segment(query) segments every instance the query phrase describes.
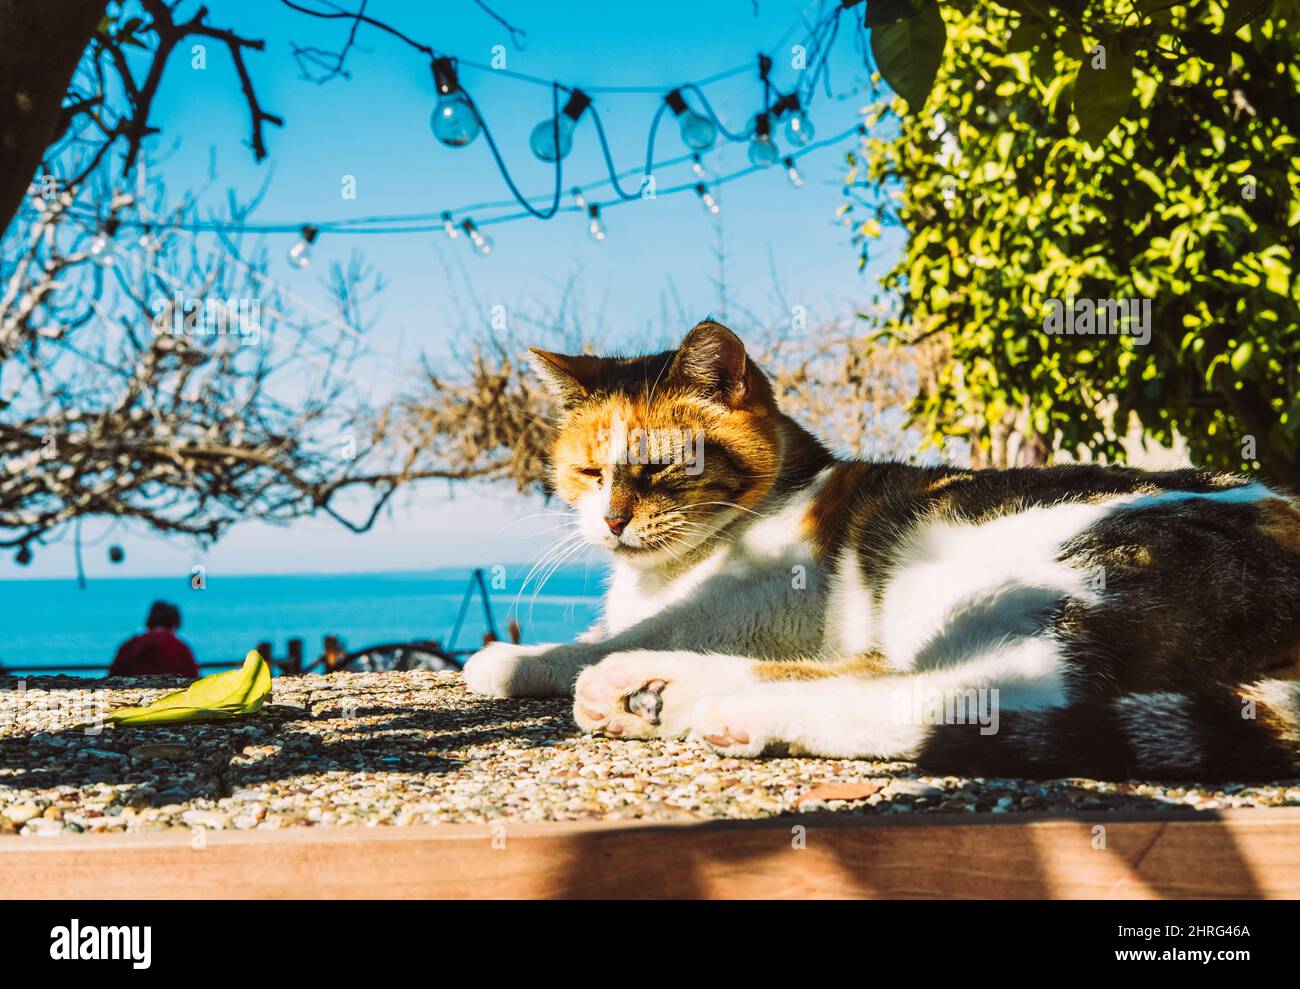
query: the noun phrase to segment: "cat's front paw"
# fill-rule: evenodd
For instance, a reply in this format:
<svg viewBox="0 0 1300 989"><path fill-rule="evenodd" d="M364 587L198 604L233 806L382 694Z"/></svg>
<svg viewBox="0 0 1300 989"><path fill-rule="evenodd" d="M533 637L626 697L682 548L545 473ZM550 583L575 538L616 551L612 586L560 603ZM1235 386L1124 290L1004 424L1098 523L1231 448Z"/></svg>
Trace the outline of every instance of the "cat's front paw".
<svg viewBox="0 0 1300 989"><path fill-rule="evenodd" d="M753 681L749 661L734 657L667 651L640 650L616 653L580 673L575 688L574 719L583 730L623 738L682 738L692 730L692 711L703 698L723 694Z"/></svg>
<svg viewBox="0 0 1300 989"><path fill-rule="evenodd" d="M466 686L471 692L496 697L531 697L568 696L571 690L572 672L567 670L557 654L566 647L556 645L521 645L498 641L490 644L472 656L466 663L462 671Z"/></svg>

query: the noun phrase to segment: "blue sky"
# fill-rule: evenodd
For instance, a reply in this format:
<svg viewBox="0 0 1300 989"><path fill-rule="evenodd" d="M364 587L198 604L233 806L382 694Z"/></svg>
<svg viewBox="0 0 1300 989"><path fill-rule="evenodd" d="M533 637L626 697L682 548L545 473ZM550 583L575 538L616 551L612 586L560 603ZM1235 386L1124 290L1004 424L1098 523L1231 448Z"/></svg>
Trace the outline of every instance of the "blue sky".
<svg viewBox="0 0 1300 989"><path fill-rule="evenodd" d="M319 86L300 77L289 43L338 49L346 26L303 16L273 2L210 1L211 21L266 40L267 50L247 57L261 102L287 124L267 131L270 159L256 165L247 147L248 113L226 53L214 45L201 72L179 53L168 68L152 122L164 132L154 145L167 156L158 171L173 195L200 183L214 159L220 188L249 198L271 177L256 220L304 222L393 213L424 213L508 196L482 138L463 150L442 147L428 128L434 97L427 58L390 38L363 28L347 66L351 77ZM716 229L693 194L633 203L607 212L608 238L596 244L576 214L490 227L496 250L486 259L437 233L321 237L308 271L276 271L295 292L316 300L325 263L359 249L388 281L371 344L375 357L365 372L367 390L380 397L401 386L423 352L441 358L501 304L519 337L528 339L527 315L555 306L561 286L575 278L588 328L612 348L635 349L685 331L693 320L718 311ZM507 68L580 86L656 86L661 90L755 60L760 49L774 54L774 81L784 89L794 80L790 46L804 37L787 29L814 18L821 5L773 0L643 5L493 0L491 7L528 33L523 50L471 0L371 0L368 11L419 40L468 60L490 62L494 46L505 46ZM324 520L306 520L285 530L247 522L205 554L189 543L118 530L110 539L126 547L126 563L110 568L101 543L85 552L89 575L168 575L202 562L218 573L354 571L524 561L544 546L551 519L517 520L546 508L507 489L431 484L407 492L371 533L357 537ZM884 250L864 275L846 229L835 221L847 142L803 158L804 188L793 189L780 166L730 184L721 193L730 323L743 337L752 319L775 316L774 270L788 305L804 305L814 318L865 305L890 254ZM528 152L527 133L550 112L550 91L490 72L462 68L462 80L487 118L519 185L530 194L551 189L551 171ZM819 140L852 126L868 98L860 56L845 30L831 59L831 97L822 92L810 109ZM643 162L647 129L659 95L601 95L595 101L620 170ZM710 100L731 129L740 131L760 100L759 84L753 72L708 87ZM590 119L582 121L566 164L565 188L605 174ZM39 550L28 569L0 559L0 577L67 576L73 572L71 540ZM724 145L707 156L707 166L723 174L747 165L744 145ZM670 119L660 129L656 158L675 157L684 149ZM690 176L684 165L655 178L663 188ZM281 258L295 237L270 235L272 255ZM345 201L340 190L346 175L355 176L357 198ZM88 541L104 529L88 522Z"/></svg>

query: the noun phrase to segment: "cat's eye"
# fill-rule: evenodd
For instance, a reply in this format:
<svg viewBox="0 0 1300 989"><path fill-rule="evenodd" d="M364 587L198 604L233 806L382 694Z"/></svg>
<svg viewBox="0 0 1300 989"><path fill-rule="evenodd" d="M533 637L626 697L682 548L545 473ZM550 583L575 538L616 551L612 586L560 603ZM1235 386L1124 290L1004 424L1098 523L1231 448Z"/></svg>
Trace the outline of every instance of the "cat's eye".
<svg viewBox="0 0 1300 989"><path fill-rule="evenodd" d="M578 467L577 472L583 475L589 477L599 478L603 472L601 467Z"/></svg>
<svg viewBox="0 0 1300 989"><path fill-rule="evenodd" d="M646 476L653 476L660 473L672 465L668 462L662 463L648 463L643 466L643 474Z"/></svg>

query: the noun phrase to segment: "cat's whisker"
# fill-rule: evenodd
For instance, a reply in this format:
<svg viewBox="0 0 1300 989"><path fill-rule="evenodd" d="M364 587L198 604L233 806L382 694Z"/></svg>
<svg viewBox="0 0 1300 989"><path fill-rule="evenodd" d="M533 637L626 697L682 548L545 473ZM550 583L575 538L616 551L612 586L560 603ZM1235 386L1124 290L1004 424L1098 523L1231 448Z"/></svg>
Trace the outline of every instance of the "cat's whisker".
<svg viewBox="0 0 1300 989"><path fill-rule="evenodd" d="M545 568L549 560L572 544L583 540L581 532L576 530L558 539L541 552L540 557L525 577L511 606L511 612L516 610L522 597L534 575Z"/></svg>
<svg viewBox="0 0 1300 989"><path fill-rule="evenodd" d="M545 574L538 582L535 590L530 601L529 621L531 624L537 598L549 580L566 561L582 549L585 541L571 544L569 548L555 560Z"/></svg>
<svg viewBox="0 0 1300 989"><path fill-rule="evenodd" d="M571 521L540 530L534 533L526 533L516 538L516 542L557 531L568 529L572 529L576 527L576 522Z"/></svg>
<svg viewBox="0 0 1300 989"><path fill-rule="evenodd" d="M576 520L571 512L565 511L555 511L551 512L543 512L533 513L511 521L505 524L498 529L497 534L500 535L513 526L536 519L557 517L573 519L576 525Z"/></svg>
<svg viewBox="0 0 1300 989"><path fill-rule="evenodd" d="M771 516L758 512L745 506L726 501L706 501L692 503L689 507L712 506L722 506L750 513L760 519L766 519Z"/></svg>

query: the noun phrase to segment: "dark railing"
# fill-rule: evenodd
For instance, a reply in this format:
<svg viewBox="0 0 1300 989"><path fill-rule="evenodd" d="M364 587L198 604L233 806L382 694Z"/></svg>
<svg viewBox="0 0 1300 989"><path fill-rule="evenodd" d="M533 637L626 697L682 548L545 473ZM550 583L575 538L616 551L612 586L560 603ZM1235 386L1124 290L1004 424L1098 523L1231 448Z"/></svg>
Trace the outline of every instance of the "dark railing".
<svg viewBox="0 0 1300 989"><path fill-rule="evenodd" d="M477 592L481 600L488 631L484 642L497 640L498 634L484 573L477 567L471 575L446 647L432 639L378 644L347 652L337 636L325 635L321 655L310 663L304 662L303 639L295 636L287 641L287 655L282 659L274 658L271 642L260 641L254 646L277 674L290 675L312 672L330 672L351 668L374 670L423 668L428 669L457 669L479 648L457 648L456 643L463 629L471 601ZM0 673L23 671L39 673L107 673L111 665L106 663L78 663L29 665L5 663L0 665ZM197 664L201 671L216 671L241 667L243 659L226 662L201 662ZM510 631L512 640L518 641L518 626L512 622Z"/></svg>

